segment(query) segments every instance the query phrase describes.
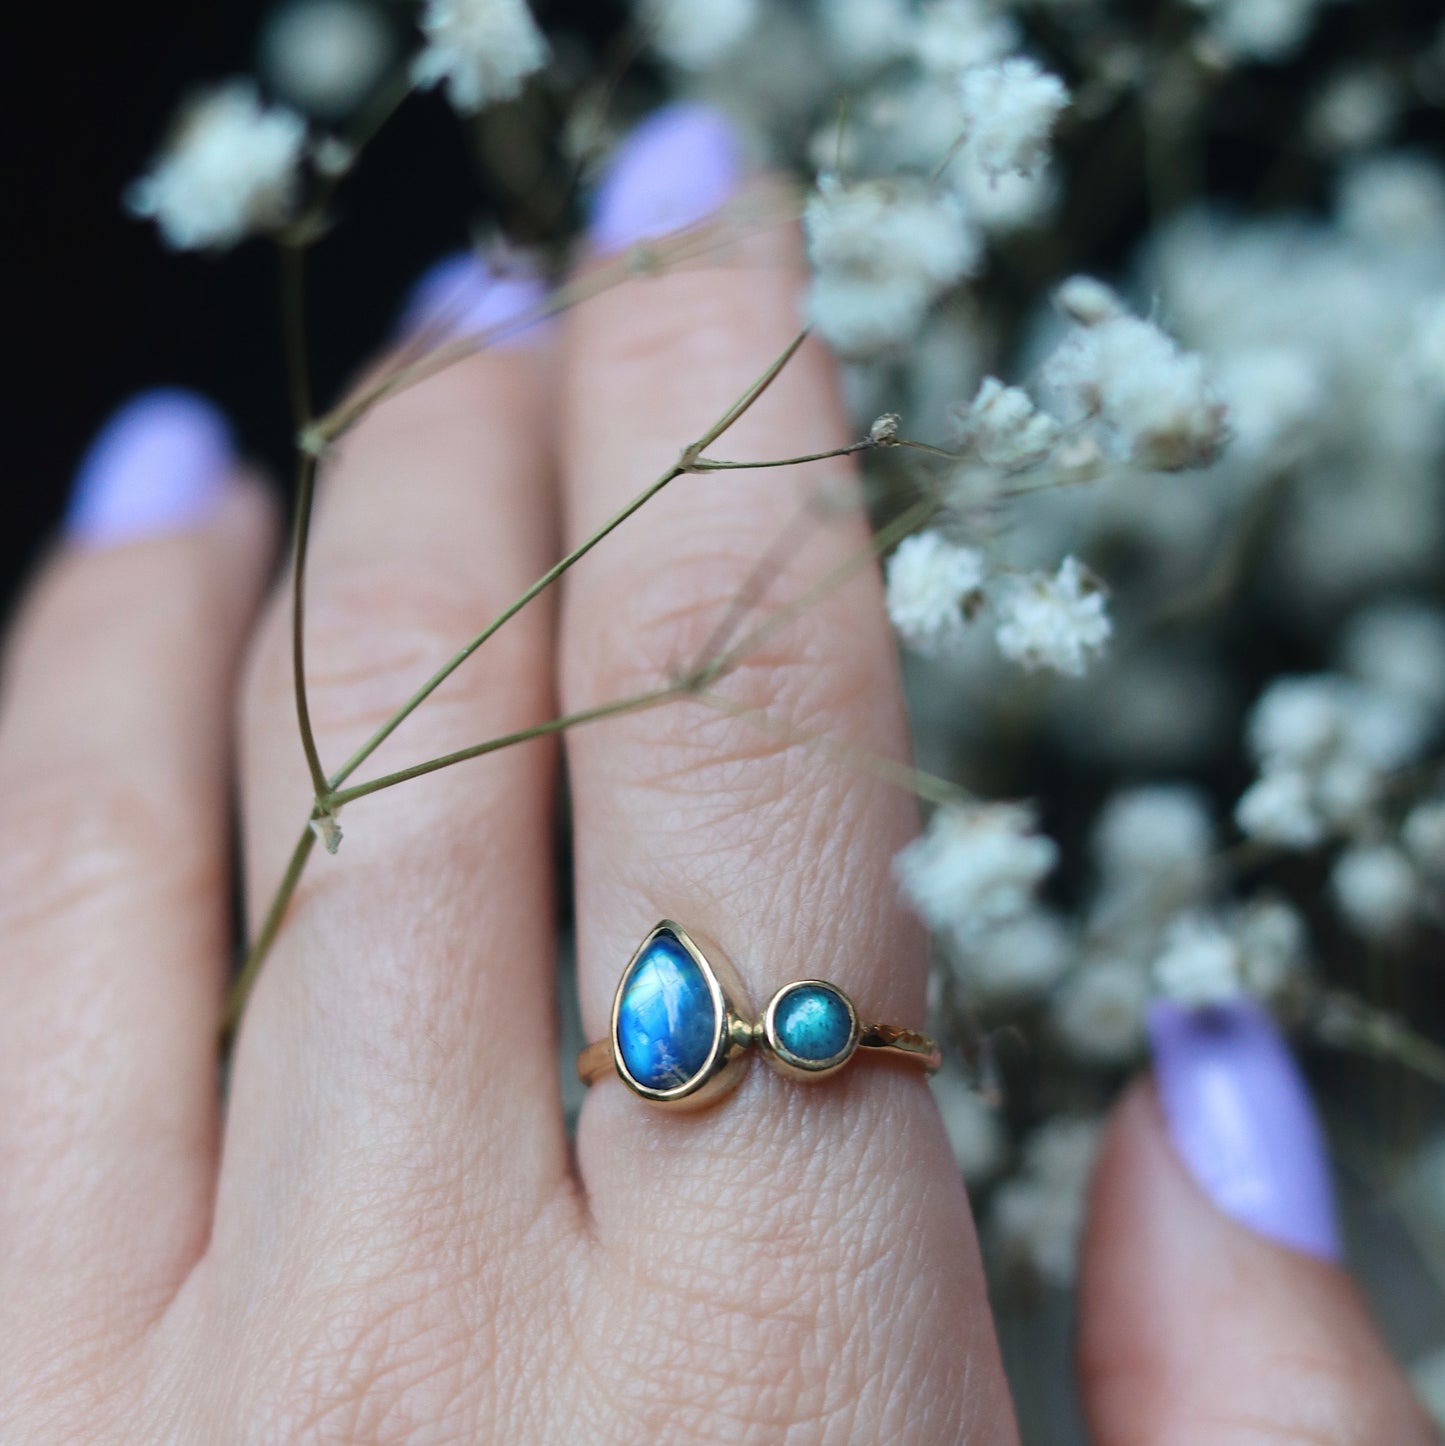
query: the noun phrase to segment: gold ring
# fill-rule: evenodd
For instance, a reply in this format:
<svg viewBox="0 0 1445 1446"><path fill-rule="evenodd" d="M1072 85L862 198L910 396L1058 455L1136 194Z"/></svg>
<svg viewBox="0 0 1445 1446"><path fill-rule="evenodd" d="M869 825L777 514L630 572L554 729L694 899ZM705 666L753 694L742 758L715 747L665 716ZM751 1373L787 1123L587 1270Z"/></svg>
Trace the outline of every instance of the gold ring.
<svg viewBox="0 0 1445 1446"><path fill-rule="evenodd" d="M907 1028L862 1022L848 994L827 980L797 979L777 990L756 1022L750 1016L741 982L721 954L710 960L683 927L665 919L648 934L625 968L613 1000L609 1037L587 1045L578 1055L577 1068L581 1080L590 1086L613 1070L636 1095L658 1104L692 1109L719 1099L739 1084L750 1050L756 1047L775 1070L792 1078L815 1080L835 1074L859 1053L907 1061L933 1073L940 1065L939 1046L925 1034Z"/></svg>

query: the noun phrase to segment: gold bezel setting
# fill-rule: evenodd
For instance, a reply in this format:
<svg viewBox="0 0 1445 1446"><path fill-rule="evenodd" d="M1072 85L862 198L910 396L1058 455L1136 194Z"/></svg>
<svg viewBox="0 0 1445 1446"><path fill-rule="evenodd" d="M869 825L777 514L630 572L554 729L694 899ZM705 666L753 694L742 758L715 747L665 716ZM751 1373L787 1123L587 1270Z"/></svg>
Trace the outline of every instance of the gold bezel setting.
<svg viewBox="0 0 1445 1446"><path fill-rule="evenodd" d="M759 1041L766 1059L778 1072L790 1077L816 1080L835 1073L850 1061L857 1049L863 1031L855 1006L847 993L830 981L815 979L802 979L786 984L776 991L767 1004L761 1023ZM823 990L841 1001L849 1016L849 1033L845 1045L832 1056L820 1059L807 1058L794 1053L779 1036L776 1017L779 1006L791 995L803 989Z"/></svg>
<svg viewBox="0 0 1445 1446"><path fill-rule="evenodd" d="M609 1030L612 1058L618 1075L633 1093L654 1103L673 1107L694 1108L714 1101L738 1086L746 1060L746 1052L753 1040L753 1026L738 1010L736 1001L743 997L742 986L730 964L720 954L711 960L684 927L672 920L662 920L649 932L630 958L614 995ZM625 994L634 972L660 936L669 936L681 947L700 971L712 1004L714 1025L711 1047L701 1066L683 1083L660 1090L634 1077L626 1062L619 1038L619 1022Z"/></svg>
<svg viewBox="0 0 1445 1446"><path fill-rule="evenodd" d="M858 1055L910 1064L931 1074L940 1067L941 1057L937 1042L922 1032L896 1025L870 1023L860 1019L850 995L830 981L810 978L792 981L776 990L759 1020L752 1022L747 995L728 957L705 939L700 941L675 921L665 918L649 932L629 959L613 996L608 1036L584 1047L577 1058L578 1077L589 1086L614 1072L636 1096L670 1109L685 1110L708 1105L734 1090L739 1083L754 1045L777 1073L796 1079L818 1080L833 1076ZM687 956L705 984L712 1013L712 1034L707 1054L693 1074L681 1083L659 1089L635 1077L628 1066L621 1043L620 1024L628 987L645 956L662 935L668 936ZM781 1002L804 987L828 992L846 1006L850 1026L846 1045L830 1058L818 1059L796 1055L778 1035L777 1013ZM695 1051L698 1042L694 1037L688 1051ZM643 1038L660 1038L643 1030ZM669 1028L678 1028L669 1015Z"/></svg>

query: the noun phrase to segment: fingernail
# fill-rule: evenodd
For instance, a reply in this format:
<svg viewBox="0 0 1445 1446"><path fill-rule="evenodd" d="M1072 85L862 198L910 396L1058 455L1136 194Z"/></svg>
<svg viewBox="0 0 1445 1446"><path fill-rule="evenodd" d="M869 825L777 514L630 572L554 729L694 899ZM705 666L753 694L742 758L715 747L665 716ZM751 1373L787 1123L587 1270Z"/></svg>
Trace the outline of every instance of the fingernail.
<svg viewBox="0 0 1445 1446"><path fill-rule="evenodd" d="M224 493L235 462L231 430L221 412L202 396L185 390L165 388L141 393L119 408L100 429L78 467L64 528L71 541L98 547L196 527L208 521Z"/></svg>
<svg viewBox="0 0 1445 1446"><path fill-rule="evenodd" d="M486 332L495 345L517 344L539 324L533 314L545 298L545 290L540 278L522 273L494 274L473 251L461 251L442 258L426 270L414 284L405 301L397 329L400 336L413 336L424 331L438 331L449 340Z"/></svg>
<svg viewBox="0 0 1445 1446"><path fill-rule="evenodd" d="M1325 1139L1301 1072L1268 1013L1251 1002L1193 1011L1168 1001L1155 1001L1147 1018L1157 1089L1172 1142L1193 1178L1224 1213L1269 1239L1325 1260L1337 1260L1341 1253Z"/></svg>
<svg viewBox="0 0 1445 1446"><path fill-rule="evenodd" d="M737 189L741 168L737 139L731 124L717 111L703 104L682 102L666 106L646 118L626 137L611 160L593 197L590 234L594 245L601 252L617 251L637 242L701 222L720 208Z"/></svg>

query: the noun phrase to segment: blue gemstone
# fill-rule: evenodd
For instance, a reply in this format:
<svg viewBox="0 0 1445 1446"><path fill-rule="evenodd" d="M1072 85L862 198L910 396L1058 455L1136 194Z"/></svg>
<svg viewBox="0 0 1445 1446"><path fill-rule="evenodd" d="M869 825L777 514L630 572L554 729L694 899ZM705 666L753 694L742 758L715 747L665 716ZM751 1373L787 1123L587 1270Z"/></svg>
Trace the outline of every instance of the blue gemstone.
<svg viewBox="0 0 1445 1446"><path fill-rule="evenodd" d="M632 1078L649 1089L666 1090L685 1084L701 1070L711 1051L719 1026L708 982L698 964L672 935L658 934L632 968L622 992L616 1023L617 1048Z"/></svg>
<svg viewBox="0 0 1445 1446"><path fill-rule="evenodd" d="M776 1039L787 1051L802 1060L819 1062L835 1058L846 1048L851 1034L852 1022L847 1004L835 990L821 985L807 984L790 990L778 1002L772 1015Z"/></svg>

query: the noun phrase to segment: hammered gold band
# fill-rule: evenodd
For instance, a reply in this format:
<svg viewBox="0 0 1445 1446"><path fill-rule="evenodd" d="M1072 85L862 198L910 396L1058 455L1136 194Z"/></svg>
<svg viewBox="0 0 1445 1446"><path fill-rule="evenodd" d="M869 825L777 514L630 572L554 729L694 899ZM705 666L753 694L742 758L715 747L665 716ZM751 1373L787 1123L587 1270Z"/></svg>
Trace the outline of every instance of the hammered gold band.
<svg viewBox="0 0 1445 1446"><path fill-rule="evenodd" d="M736 1087L751 1052L756 1049L775 1070L792 1078L819 1079L834 1075L862 1051L870 1058L903 1061L933 1073L940 1065L939 1047L928 1035L906 1027L861 1022L849 996L829 981L805 978L785 985L773 995L760 1017L751 1018L739 980L724 956L712 949L706 954L679 924L665 919L648 934L625 968L614 997L609 1037L587 1044L577 1058L578 1075L589 1087L613 1072L635 1093L655 1103L688 1108L711 1102Z"/></svg>

